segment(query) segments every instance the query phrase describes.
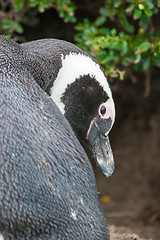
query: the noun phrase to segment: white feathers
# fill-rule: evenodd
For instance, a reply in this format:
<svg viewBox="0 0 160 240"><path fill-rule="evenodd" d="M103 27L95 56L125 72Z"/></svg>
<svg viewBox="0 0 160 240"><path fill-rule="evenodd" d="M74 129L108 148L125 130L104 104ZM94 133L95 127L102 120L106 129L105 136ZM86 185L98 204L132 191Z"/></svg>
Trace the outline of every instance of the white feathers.
<svg viewBox="0 0 160 240"><path fill-rule="evenodd" d="M77 220L77 215L75 210L71 209L71 216L73 220Z"/></svg>
<svg viewBox="0 0 160 240"><path fill-rule="evenodd" d="M89 57L80 53L79 54L73 53L71 52L70 54L65 56L64 58L63 54L61 58L62 60L62 66L59 71L56 79L52 88L51 89L51 97L57 105L63 114L64 114L64 105L62 101L61 102L61 98L66 89L68 85L69 84L73 83L75 80L81 76L88 75L88 74L92 77L94 77L98 81L105 91L108 94L109 98L106 103L107 103L108 107L113 111L113 115L115 119L115 109L111 91L108 83L106 77L98 64L96 63Z"/></svg>
<svg viewBox="0 0 160 240"><path fill-rule="evenodd" d="M0 234L0 240L4 240L4 239L1 233Z"/></svg>

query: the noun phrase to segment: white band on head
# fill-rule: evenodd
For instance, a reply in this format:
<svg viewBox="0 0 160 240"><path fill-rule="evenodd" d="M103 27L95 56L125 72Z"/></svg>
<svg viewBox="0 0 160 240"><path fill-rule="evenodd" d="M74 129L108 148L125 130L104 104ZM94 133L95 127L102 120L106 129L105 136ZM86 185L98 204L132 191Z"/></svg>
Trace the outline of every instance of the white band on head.
<svg viewBox="0 0 160 240"><path fill-rule="evenodd" d="M103 72L100 68L99 64L98 64L92 60L89 56L84 55L80 53L78 54L71 52L71 53L65 56L62 53L62 66L59 71L56 80L55 80L52 88L51 89L51 97L53 100L57 105L63 114L65 113L64 109L64 105L62 101L61 100L62 95L64 94L66 89L69 84L73 83L76 79L80 78L80 76L89 75L97 80L103 88L104 90L107 94L109 98L106 103L107 103L108 107L112 109L113 114L113 118L115 118L115 109L111 91L108 83L106 77Z"/></svg>

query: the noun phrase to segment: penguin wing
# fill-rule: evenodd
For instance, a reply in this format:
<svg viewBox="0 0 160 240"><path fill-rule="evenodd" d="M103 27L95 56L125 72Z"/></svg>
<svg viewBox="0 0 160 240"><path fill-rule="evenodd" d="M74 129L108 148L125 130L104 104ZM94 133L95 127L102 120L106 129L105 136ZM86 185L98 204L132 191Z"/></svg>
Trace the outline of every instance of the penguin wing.
<svg viewBox="0 0 160 240"><path fill-rule="evenodd" d="M83 239L108 239L108 232L104 216L97 198L97 193L93 171L89 161L86 155L65 118L54 103L42 89L41 89L25 66L21 62L21 55L18 51L18 45L12 44L12 42L5 46L4 41L0 49L0 155L0 230L5 239Z"/></svg>

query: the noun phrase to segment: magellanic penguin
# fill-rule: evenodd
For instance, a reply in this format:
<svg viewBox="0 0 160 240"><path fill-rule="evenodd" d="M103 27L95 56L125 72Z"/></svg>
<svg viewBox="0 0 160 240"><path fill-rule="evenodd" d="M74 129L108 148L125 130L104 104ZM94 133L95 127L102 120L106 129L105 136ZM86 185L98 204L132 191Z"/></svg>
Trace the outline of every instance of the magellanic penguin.
<svg viewBox="0 0 160 240"><path fill-rule="evenodd" d="M38 83L50 96L57 105L69 122L74 132L81 143L87 151L91 148L97 163L105 176L109 176L113 173L114 167L114 161L108 135L113 125L115 118L115 108L110 87L104 72L102 68L98 62L86 53L76 46L68 42L54 39L44 39L21 44L21 47L28 53L29 61L28 65L30 68L32 74Z"/></svg>
<svg viewBox="0 0 160 240"><path fill-rule="evenodd" d="M104 95L103 102L97 99L103 107L99 109L98 115L88 124L89 120L85 120L84 111L82 106L83 100L90 102L89 107L94 108L95 101L92 95L95 90L99 88L99 81L96 88L96 74L91 79L89 74L76 77L77 81L68 82L68 76L71 72L66 73L67 87L65 84L65 76L63 73L64 81L64 86L59 77L63 68L65 59L71 56L81 56L94 62L95 67L99 65L91 58L72 44L56 40L44 40L21 45L0 35L0 235L0 239L9 240L79 240L83 239L90 240L109 240L109 235L105 218L99 202L98 197L94 174L89 160L81 145L77 139L73 130L82 142L83 135L95 150L96 158L100 153L100 157L106 155L98 152L100 148L99 141L102 141L102 145L106 145L108 133L114 120L114 109L113 104L107 105L107 100L111 98L102 87L99 93ZM76 103L78 95L73 88L75 88L74 83L77 83L77 91L80 85L84 90L88 86L80 84L79 79L89 81L88 95L88 99L81 98L82 101ZM77 112L78 120L76 124L82 119L82 124L87 121L81 134L77 131L81 131L82 126L75 128L71 120L75 116L69 115L77 104L79 112L82 107L82 116ZM61 87L56 85L57 80L66 88L60 93ZM101 123L102 119L107 123L108 127ZM56 94L60 94L60 99ZM73 102L72 94L75 102Z"/></svg>

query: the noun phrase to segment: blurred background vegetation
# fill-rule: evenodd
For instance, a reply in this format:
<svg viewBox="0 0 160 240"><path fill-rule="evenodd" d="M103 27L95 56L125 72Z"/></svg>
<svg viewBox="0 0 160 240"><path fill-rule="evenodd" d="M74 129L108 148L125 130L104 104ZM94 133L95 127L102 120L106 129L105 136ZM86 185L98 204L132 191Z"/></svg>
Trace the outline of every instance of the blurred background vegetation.
<svg viewBox="0 0 160 240"><path fill-rule="evenodd" d="M145 96L148 96L150 91L150 71L152 67L160 67L160 33L158 17L160 10L160 0L112 0L100 1L95 5L95 1L91 2L64 0L0 0L0 33L9 37L13 37L15 40L24 41L23 37L28 26L32 27L38 25L38 15L42 14L50 9L54 9L58 12L59 18L63 18L64 23L72 23L73 32L73 41L80 47L96 58L103 66L106 73L111 79L118 78L121 80L128 76L134 82L138 81L133 74L136 73L145 72L146 76L145 91ZM82 12L84 12L84 16L82 18ZM79 17L80 12L81 16Z"/></svg>
<svg viewBox="0 0 160 240"><path fill-rule="evenodd" d="M160 136L160 82L159 78L160 66L160 0L73 0L0 0L0 33L19 42L29 41L44 38L56 38L66 40L76 44L97 59L103 67L111 85L114 98L115 99L117 115L115 125L110 135L116 163L116 170L114 176L106 180L96 167L95 172L100 195L109 195L111 200L109 203L102 203L109 224L129 225L135 232L141 228L141 232L146 239L160 239L160 190L160 166L159 162ZM158 225L145 228L139 223L140 219L146 224L152 224L158 221ZM121 211L120 215L112 214L115 211Z"/></svg>

